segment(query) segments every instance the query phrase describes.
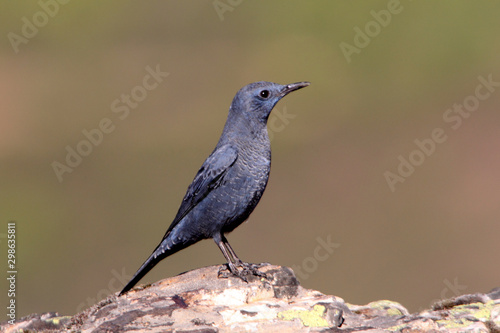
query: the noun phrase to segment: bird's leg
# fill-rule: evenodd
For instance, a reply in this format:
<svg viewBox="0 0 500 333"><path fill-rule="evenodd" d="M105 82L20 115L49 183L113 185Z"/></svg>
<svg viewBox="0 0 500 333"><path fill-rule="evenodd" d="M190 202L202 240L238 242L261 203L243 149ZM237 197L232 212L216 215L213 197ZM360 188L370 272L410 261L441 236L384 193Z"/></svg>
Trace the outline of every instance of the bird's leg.
<svg viewBox="0 0 500 333"><path fill-rule="evenodd" d="M222 235L221 240L224 246L227 250L233 259L233 262L238 266L242 267L244 263L236 254L234 250L232 248L227 240L224 235Z"/></svg>
<svg viewBox="0 0 500 333"><path fill-rule="evenodd" d="M226 259L229 270L233 275L239 276L239 273L236 266L234 262L234 259L230 253L230 252L226 247L224 243L220 237L214 237L214 240L220 249ZM229 277L225 274L224 274L222 269L220 269L217 276L221 277L221 276L226 278ZM231 252L234 253L234 250L233 252L231 248ZM245 282L247 282L246 279Z"/></svg>
<svg viewBox="0 0 500 333"><path fill-rule="evenodd" d="M236 276L242 279L243 281L248 282L246 275L250 274L256 276L267 278L266 274L259 271L258 269L264 265L262 264L255 264L244 262L240 259L238 257L235 252L232 248L227 240L224 235L220 235L220 240L216 241L217 244L228 262L228 266L231 273ZM236 267L241 267L242 269L240 272ZM222 273L219 269L219 276L222 276Z"/></svg>
<svg viewBox="0 0 500 333"><path fill-rule="evenodd" d="M227 240L224 235L222 237L222 241L224 245L233 258L236 266L241 267L245 270L248 271L252 271L250 272L254 275L261 276L265 277L265 274L258 271L257 269L265 265L263 264L257 264L244 262L240 259L238 257L235 252L232 248Z"/></svg>

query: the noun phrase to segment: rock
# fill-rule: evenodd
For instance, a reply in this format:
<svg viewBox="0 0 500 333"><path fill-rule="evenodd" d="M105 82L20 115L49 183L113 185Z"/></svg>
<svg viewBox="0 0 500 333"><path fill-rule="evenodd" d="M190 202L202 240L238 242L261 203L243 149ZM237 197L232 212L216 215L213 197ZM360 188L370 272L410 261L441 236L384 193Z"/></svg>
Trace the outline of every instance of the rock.
<svg viewBox="0 0 500 333"><path fill-rule="evenodd" d="M205 267L162 280L152 285L134 289L122 297L113 295L73 317L61 316L55 313L35 314L20 319L13 324L3 323L0 327L2 332L36 331L41 332L189 332L195 333L226 332L426 332L500 332L500 289L487 294L466 295L438 303L431 309L412 315L399 303L383 300L360 306L346 303L339 297L325 295L317 291L303 288L290 268L266 264L259 269L267 278L250 276L247 283L236 277L217 278L221 266Z"/></svg>

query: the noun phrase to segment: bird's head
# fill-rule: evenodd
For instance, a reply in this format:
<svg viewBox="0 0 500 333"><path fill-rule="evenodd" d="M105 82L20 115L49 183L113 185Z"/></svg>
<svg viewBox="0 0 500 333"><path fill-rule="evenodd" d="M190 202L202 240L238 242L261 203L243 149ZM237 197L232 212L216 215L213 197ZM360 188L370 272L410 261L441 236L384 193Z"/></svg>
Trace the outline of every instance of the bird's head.
<svg viewBox="0 0 500 333"><path fill-rule="evenodd" d="M233 100L231 107L231 111L249 119L254 119L265 124L272 110L278 101L289 93L307 86L311 83L307 82L301 82L285 85L269 82L261 81L249 84L238 91Z"/></svg>

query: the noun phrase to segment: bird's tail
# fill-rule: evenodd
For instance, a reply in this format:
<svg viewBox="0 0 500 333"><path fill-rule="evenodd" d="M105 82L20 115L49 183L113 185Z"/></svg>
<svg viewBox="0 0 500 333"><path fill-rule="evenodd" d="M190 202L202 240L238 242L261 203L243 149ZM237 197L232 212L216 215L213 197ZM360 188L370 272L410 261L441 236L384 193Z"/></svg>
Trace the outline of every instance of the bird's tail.
<svg viewBox="0 0 500 333"><path fill-rule="evenodd" d="M142 265L134 275L131 280L127 283L123 289L119 294L119 296L123 295L135 286L151 269L163 259L177 252L186 246L179 246L171 248L165 246L166 236L149 257Z"/></svg>

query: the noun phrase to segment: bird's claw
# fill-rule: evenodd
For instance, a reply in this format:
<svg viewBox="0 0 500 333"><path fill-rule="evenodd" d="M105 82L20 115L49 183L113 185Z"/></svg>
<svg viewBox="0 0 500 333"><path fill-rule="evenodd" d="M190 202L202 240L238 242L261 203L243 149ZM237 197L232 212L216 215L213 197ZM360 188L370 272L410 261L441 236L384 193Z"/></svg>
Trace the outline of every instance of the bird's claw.
<svg viewBox="0 0 500 333"><path fill-rule="evenodd" d="M260 277L267 279L267 275L264 273L259 271L258 269L265 265L261 264L259 264L247 263L241 262L240 265L241 268L242 266L242 273L244 273L246 275L252 275Z"/></svg>
<svg viewBox="0 0 500 333"><path fill-rule="evenodd" d="M258 269L268 264L264 263L257 264L242 262L240 259L236 264L228 263L225 267L221 267L218 272L218 278L227 278L231 275L235 276L239 278L248 284L248 280L247 276L251 275L267 279L267 275L264 273L259 271ZM242 269L240 271L238 267Z"/></svg>

